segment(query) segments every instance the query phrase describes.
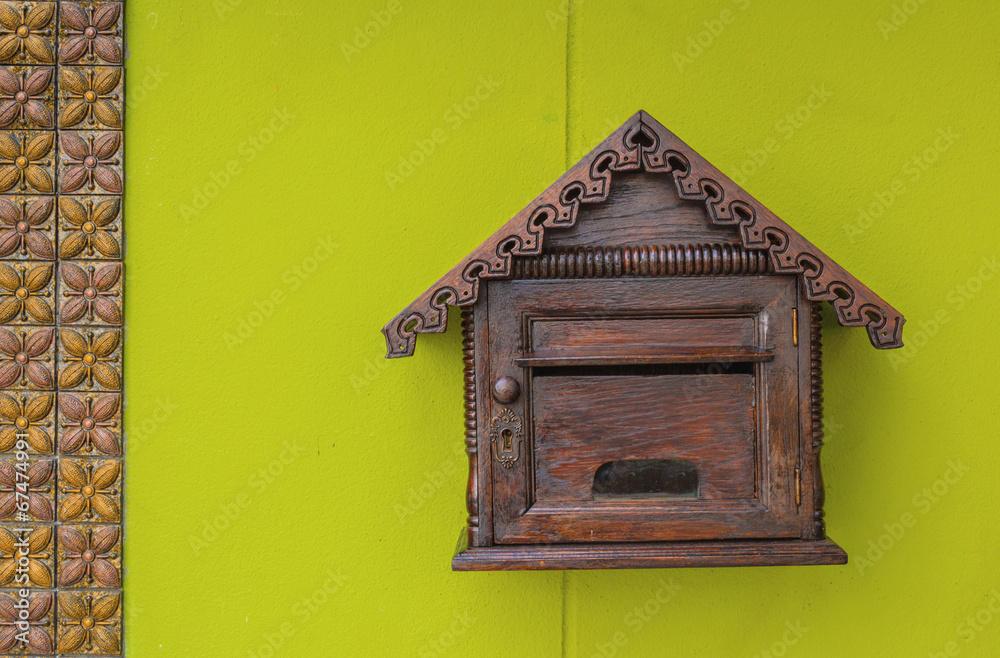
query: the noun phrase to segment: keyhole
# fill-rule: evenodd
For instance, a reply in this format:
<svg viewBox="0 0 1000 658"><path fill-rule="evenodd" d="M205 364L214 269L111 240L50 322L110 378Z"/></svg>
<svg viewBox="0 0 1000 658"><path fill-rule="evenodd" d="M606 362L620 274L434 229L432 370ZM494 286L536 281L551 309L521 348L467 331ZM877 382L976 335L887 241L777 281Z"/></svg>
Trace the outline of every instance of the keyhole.
<svg viewBox="0 0 1000 658"><path fill-rule="evenodd" d="M503 441L503 450L512 450L512 438L513 434L510 429L503 429L500 434Z"/></svg>

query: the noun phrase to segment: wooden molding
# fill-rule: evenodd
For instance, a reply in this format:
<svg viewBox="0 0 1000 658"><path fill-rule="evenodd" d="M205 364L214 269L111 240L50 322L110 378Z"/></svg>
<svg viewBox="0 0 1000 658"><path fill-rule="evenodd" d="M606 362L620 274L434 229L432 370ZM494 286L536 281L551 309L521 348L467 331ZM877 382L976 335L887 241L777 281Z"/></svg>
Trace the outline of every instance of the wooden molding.
<svg viewBox="0 0 1000 658"><path fill-rule="evenodd" d="M755 566L824 565L842 565L847 563L847 553L831 540L794 540L663 542L645 542L613 544L564 544L467 547L463 536L451 566L455 571L511 570L610 569Z"/></svg>
<svg viewBox="0 0 1000 658"><path fill-rule="evenodd" d="M713 225L736 227L743 249L766 251L773 272L800 275L808 300L831 302L841 326L866 326L871 343L879 349L902 347L903 318L901 314L649 115L639 111L442 278L384 326L388 359L413 355L417 333L441 333L447 328L447 306L469 306L477 300L480 279L510 278L515 256L540 256L546 230L573 227L581 205L607 201L614 173L643 171L671 175L681 199L703 203Z"/></svg>

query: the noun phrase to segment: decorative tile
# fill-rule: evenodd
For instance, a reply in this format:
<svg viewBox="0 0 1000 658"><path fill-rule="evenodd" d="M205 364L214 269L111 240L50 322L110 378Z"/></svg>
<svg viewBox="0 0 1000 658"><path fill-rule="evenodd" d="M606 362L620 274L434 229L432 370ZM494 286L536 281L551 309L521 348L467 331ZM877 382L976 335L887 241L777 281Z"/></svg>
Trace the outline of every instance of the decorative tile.
<svg viewBox="0 0 1000 658"><path fill-rule="evenodd" d="M25 128L54 129L53 88L54 69L50 67L5 66L0 68L0 128Z"/></svg>
<svg viewBox="0 0 1000 658"><path fill-rule="evenodd" d="M53 584L54 562L54 527L50 525L20 524L15 525L5 524L0 527L0 587L14 587L51 588Z"/></svg>
<svg viewBox="0 0 1000 658"><path fill-rule="evenodd" d="M94 262L78 264L64 261L60 266L60 322L64 324L87 324L120 325L122 320L121 309L121 296L122 264L118 262Z"/></svg>
<svg viewBox="0 0 1000 658"><path fill-rule="evenodd" d="M56 2L0 2L0 63L30 63L55 64L54 29Z"/></svg>
<svg viewBox="0 0 1000 658"><path fill-rule="evenodd" d="M54 511L55 487L54 483L55 467L55 460L40 460L32 462L26 459L17 461L8 459L0 461L0 520L18 522L36 521L47 522L54 520Z"/></svg>
<svg viewBox="0 0 1000 658"><path fill-rule="evenodd" d="M0 192L31 193L48 194L53 192L55 132L9 131L2 131L0 135Z"/></svg>
<svg viewBox="0 0 1000 658"><path fill-rule="evenodd" d="M121 22L122 6L121 2L61 2L59 40L60 41L59 60L61 64L122 64Z"/></svg>
<svg viewBox="0 0 1000 658"><path fill-rule="evenodd" d="M47 455L53 453L56 430L54 425L55 405L55 393L0 393L0 453L23 452L33 455Z"/></svg>
<svg viewBox="0 0 1000 658"><path fill-rule="evenodd" d="M33 329L28 327L14 328L0 327L0 388L15 389L51 390L54 386L54 352L55 332L54 328L45 328Z"/></svg>
<svg viewBox="0 0 1000 658"><path fill-rule="evenodd" d="M55 620L55 595L51 592L36 592L25 589L19 589L11 592L0 592L0 650L14 656L45 656L54 654ZM27 606L26 620L22 617L21 611L26 602ZM26 622L27 632L21 630ZM18 623L23 625L18 629Z"/></svg>
<svg viewBox="0 0 1000 658"><path fill-rule="evenodd" d="M86 591L84 592L60 592L58 604L58 631L57 650L62 653L68 653L90 655L115 655L120 652L121 642L121 592Z"/></svg>
<svg viewBox="0 0 1000 658"><path fill-rule="evenodd" d="M59 519L64 522L89 522L114 523L121 521L121 507L120 502L122 467L121 461L111 460L104 460L61 458L59 473Z"/></svg>
<svg viewBox="0 0 1000 658"><path fill-rule="evenodd" d="M119 67L61 67L59 90L59 128L93 128L122 129L123 99L122 88L123 70Z"/></svg>
<svg viewBox="0 0 1000 658"><path fill-rule="evenodd" d="M0 258L50 260L55 257L54 237L56 223L54 219L56 203L53 197L21 197L0 197Z"/></svg>
<svg viewBox="0 0 1000 658"><path fill-rule="evenodd" d="M121 655L122 509L123 466L122 455L123 224L122 220L124 79L123 56L123 2L98 0L49 2L0 0L0 656Z"/></svg>
<svg viewBox="0 0 1000 658"><path fill-rule="evenodd" d="M92 394L60 393L59 398L59 409L60 421L58 431L58 444L60 454L97 455L108 455L117 456L121 454L121 411L120 396L116 394ZM0 431L0 439L4 435Z"/></svg>
<svg viewBox="0 0 1000 658"><path fill-rule="evenodd" d="M53 275L54 265L50 263L37 264L0 262L0 324L29 324L38 325L53 324L56 319L53 310L54 302L54 279Z"/></svg>
<svg viewBox="0 0 1000 658"><path fill-rule="evenodd" d="M59 137L59 168L60 192L64 194L76 193L89 194L122 194L122 172L120 151L122 143L121 132L61 131ZM3 169L0 165L0 186L3 181Z"/></svg>
<svg viewBox="0 0 1000 658"><path fill-rule="evenodd" d="M121 390L121 332L117 330L98 331L63 328L59 332L61 349L60 356L59 389L63 390L78 389L103 390Z"/></svg>
<svg viewBox="0 0 1000 658"><path fill-rule="evenodd" d="M61 197L58 204L59 226L59 257L66 259L106 258L116 259L121 257L121 199L116 197Z"/></svg>
<svg viewBox="0 0 1000 658"><path fill-rule="evenodd" d="M79 526L61 525L58 532L58 560L59 568L57 580L59 587L117 588L121 586L121 561L120 544L121 532L119 526Z"/></svg>

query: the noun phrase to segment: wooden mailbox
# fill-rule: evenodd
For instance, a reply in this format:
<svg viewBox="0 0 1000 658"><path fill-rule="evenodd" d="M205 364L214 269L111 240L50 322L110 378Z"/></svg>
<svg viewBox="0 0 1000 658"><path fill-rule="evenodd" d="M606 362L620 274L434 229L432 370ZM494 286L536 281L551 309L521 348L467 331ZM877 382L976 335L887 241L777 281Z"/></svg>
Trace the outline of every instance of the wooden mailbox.
<svg viewBox="0 0 1000 658"><path fill-rule="evenodd" d="M384 327L389 358L412 355L417 334L445 331L448 305L461 306L465 373L466 445L469 456L468 527L452 564L455 570L845 564L847 553L825 536L819 455L821 446L820 301L831 302L840 325L865 327L875 348L900 348L903 316L643 111L639 112Z"/></svg>

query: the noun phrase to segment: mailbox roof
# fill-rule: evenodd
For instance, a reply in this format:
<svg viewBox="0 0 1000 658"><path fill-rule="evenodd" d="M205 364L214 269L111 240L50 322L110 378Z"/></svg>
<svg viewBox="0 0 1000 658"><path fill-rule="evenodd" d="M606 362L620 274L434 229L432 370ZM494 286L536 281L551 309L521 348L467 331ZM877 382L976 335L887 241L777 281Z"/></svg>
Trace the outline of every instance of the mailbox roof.
<svg viewBox="0 0 1000 658"><path fill-rule="evenodd" d="M540 254L546 231L574 226L580 205L606 201L617 172L650 172L671 175L681 199L703 203L713 224L735 227L744 248L766 250L775 273L793 273L802 277L807 299L831 302L841 326L866 326L871 343L881 349L901 347L904 316L645 112L636 113L521 211L384 326L389 358L413 355L417 333L438 333L446 330L447 306L466 306L476 302L480 279L509 278L513 257Z"/></svg>

